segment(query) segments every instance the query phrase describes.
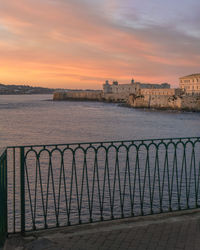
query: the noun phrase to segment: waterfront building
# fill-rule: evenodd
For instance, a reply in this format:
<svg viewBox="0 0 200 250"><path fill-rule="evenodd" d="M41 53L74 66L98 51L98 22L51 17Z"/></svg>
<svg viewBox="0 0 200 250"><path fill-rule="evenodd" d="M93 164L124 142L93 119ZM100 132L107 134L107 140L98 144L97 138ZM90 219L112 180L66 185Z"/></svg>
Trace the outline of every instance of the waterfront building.
<svg viewBox="0 0 200 250"><path fill-rule="evenodd" d="M132 79L130 84L118 84L118 82L117 81L113 81L112 85L111 83L110 85L107 79L104 85L103 83L103 92L106 94L110 93L115 94L120 94L118 93L124 94L122 93L131 94L135 94L139 89L139 85L140 83L135 82L134 79Z"/></svg>
<svg viewBox="0 0 200 250"><path fill-rule="evenodd" d="M182 77L179 78L179 85L182 90L187 94L200 94L200 73L196 74L193 74Z"/></svg>
<svg viewBox="0 0 200 250"><path fill-rule="evenodd" d="M110 85L108 80L107 79L104 85L103 83L103 93L106 94L139 94L141 88L142 89L170 89L170 84L167 83L157 84L144 83L136 82L132 78L131 83L127 84L118 84L118 82L117 81L113 81L112 85L111 83Z"/></svg>

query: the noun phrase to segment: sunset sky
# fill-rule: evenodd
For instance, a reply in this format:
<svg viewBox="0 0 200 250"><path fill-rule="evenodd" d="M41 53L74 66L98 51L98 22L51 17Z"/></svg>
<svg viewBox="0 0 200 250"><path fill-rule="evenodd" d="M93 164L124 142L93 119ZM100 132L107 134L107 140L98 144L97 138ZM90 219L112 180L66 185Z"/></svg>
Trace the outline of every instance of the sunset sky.
<svg viewBox="0 0 200 250"><path fill-rule="evenodd" d="M27 84L35 86L71 88L87 88L100 89L102 83L106 80L117 80L121 83L128 83L133 75L136 81L156 83L168 82L177 87L178 83L178 77L194 73L200 73L200 0L194 0L113 0L2 0L0 4L0 82L6 84Z"/></svg>

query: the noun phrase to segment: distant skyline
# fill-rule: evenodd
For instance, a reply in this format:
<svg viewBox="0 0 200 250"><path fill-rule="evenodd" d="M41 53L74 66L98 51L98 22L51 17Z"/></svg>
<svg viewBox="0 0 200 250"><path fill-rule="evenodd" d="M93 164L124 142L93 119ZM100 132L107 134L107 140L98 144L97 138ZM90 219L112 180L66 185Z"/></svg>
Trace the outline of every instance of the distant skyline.
<svg viewBox="0 0 200 250"><path fill-rule="evenodd" d="M128 0L124 1L118 0L12 0L1 1L0 8L0 83L9 84L26 84L54 88L81 88L100 89L102 84L106 80L117 80L121 83L129 83L132 77L137 81L155 83L167 82L174 86L178 86L178 78L182 76L200 72L200 0L169 0L165 1L155 0Z"/></svg>

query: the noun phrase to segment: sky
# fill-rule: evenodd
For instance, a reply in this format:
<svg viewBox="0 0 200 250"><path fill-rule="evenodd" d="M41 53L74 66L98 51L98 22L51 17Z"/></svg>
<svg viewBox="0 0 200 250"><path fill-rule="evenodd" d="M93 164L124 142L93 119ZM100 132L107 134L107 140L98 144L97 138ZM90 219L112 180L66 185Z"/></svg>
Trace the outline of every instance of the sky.
<svg viewBox="0 0 200 250"><path fill-rule="evenodd" d="M178 77L194 73L200 73L200 0L194 0L86 0L1 0L0 5L0 82L6 84L20 84L59 88L101 89L103 81L107 80L111 81L116 80L120 83L129 83L132 78L141 82L157 83L168 82L174 87L178 86Z"/></svg>

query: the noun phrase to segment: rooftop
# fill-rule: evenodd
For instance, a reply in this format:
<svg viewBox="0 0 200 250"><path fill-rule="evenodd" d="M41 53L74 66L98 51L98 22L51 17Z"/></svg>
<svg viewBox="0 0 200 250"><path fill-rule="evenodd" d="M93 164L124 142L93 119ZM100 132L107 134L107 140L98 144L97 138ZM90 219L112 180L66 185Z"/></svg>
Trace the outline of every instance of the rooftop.
<svg viewBox="0 0 200 250"><path fill-rule="evenodd" d="M180 77L180 79L185 78L198 77L200 77L200 73L195 73L197 74L193 74L182 77Z"/></svg>

